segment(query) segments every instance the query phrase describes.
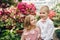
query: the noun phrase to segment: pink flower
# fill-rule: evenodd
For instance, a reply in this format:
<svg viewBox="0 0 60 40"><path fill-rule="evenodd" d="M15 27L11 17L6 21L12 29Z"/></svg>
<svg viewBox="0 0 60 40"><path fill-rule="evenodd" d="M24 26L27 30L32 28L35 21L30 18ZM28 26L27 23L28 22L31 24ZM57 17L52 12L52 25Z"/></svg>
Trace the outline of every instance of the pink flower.
<svg viewBox="0 0 60 40"><path fill-rule="evenodd" d="M2 13L2 11L0 11L0 16Z"/></svg>
<svg viewBox="0 0 60 40"><path fill-rule="evenodd" d="M17 7L19 10L25 8L26 4L27 3L21 2L17 5Z"/></svg>
<svg viewBox="0 0 60 40"><path fill-rule="evenodd" d="M1 15L3 11L2 12L2 8L0 8L0 15Z"/></svg>
<svg viewBox="0 0 60 40"><path fill-rule="evenodd" d="M19 12L23 12L21 13L27 15L25 14L29 14L36 11L36 6L35 8L34 4L31 3L31 4L26 3L22 2L20 2L17 6L17 8L21 11Z"/></svg>
<svg viewBox="0 0 60 40"><path fill-rule="evenodd" d="M10 14L11 12L12 11L8 8L7 8L5 9L4 10L5 14Z"/></svg>
<svg viewBox="0 0 60 40"><path fill-rule="evenodd" d="M51 10L49 12L49 18L52 19L55 15L56 17L56 15L55 11Z"/></svg>

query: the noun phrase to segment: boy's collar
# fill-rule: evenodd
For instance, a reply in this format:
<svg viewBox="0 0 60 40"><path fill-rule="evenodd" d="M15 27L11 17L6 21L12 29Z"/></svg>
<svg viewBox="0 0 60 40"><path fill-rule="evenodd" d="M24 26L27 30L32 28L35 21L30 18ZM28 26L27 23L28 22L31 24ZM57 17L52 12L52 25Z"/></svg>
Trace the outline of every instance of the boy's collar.
<svg viewBox="0 0 60 40"><path fill-rule="evenodd" d="M41 22L44 22L48 21L49 17L45 20L41 19L40 18Z"/></svg>

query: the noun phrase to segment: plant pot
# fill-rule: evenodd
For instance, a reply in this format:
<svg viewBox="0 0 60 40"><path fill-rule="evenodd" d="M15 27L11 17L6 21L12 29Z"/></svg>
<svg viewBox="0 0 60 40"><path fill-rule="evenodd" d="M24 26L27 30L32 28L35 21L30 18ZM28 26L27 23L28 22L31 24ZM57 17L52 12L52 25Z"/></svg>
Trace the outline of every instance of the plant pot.
<svg viewBox="0 0 60 40"><path fill-rule="evenodd" d="M17 34L22 35L23 31L24 30L17 30L17 32L16 30Z"/></svg>

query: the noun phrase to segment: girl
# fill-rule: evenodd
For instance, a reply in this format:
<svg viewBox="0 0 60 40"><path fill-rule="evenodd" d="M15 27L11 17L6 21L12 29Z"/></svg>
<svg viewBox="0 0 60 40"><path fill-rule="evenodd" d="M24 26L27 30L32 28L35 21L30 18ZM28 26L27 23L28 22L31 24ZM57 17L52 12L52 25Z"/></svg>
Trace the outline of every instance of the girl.
<svg viewBox="0 0 60 40"><path fill-rule="evenodd" d="M33 15L30 15L26 16L26 17L24 21L24 30L22 35L21 40L41 40L41 37L40 30L37 26L36 28L36 20L34 16Z"/></svg>

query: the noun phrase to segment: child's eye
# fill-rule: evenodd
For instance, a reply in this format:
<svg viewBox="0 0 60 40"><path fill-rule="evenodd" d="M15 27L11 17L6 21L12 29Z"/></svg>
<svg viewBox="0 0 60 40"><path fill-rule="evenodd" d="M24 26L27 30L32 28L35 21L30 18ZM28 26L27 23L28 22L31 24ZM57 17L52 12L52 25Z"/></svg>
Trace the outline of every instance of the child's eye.
<svg viewBox="0 0 60 40"><path fill-rule="evenodd" d="M32 21L36 20L34 19L30 20Z"/></svg>
<svg viewBox="0 0 60 40"><path fill-rule="evenodd" d="M41 12L40 14L42 14Z"/></svg>
<svg viewBox="0 0 60 40"><path fill-rule="evenodd" d="M32 20L34 19L30 20L30 21L34 21Z"/></svg>
<svg viewBox="0 0 60 40"><path fill-rule="evenodd" d="M40 13L42 12L39 13L41 14L45 14L45 12Z"/></svg>
<svg viewBox="0 0 60 40"><path fill-rule="evenodd" d="M45 12L42 13L45 14Z"/></svg>

